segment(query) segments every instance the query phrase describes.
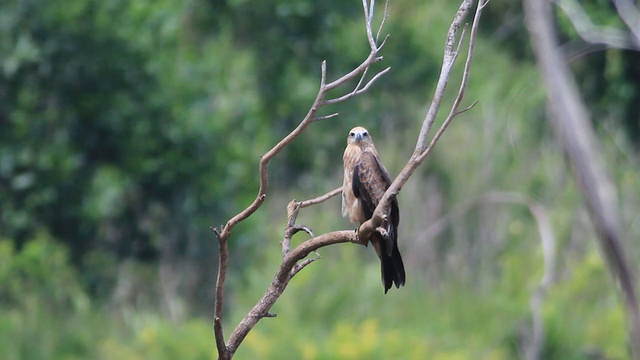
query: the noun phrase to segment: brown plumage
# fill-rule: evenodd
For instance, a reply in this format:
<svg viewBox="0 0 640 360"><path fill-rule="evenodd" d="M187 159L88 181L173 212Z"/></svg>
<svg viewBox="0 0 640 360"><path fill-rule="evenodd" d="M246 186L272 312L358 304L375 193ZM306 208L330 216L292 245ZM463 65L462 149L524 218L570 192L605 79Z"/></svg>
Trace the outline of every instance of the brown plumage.
<svg viewBox="0 0 640 360"><path fill-rule="evenodd" d="M347 139L347 146L343 155L344 173L342 199L342 215L354 223L362 224L371 218L375 209L391 182L390 176L380 160L370 135L364 127L356 127L351 130ZM388 219L381 225L388 233L387 240L378 232L373 233L369 239L381 261L382 280L386 293L393 284L398 288L405 284L405 272L403 262L397 244L397 238L399 218L398 200L394 198L391 203Z"/></svg>

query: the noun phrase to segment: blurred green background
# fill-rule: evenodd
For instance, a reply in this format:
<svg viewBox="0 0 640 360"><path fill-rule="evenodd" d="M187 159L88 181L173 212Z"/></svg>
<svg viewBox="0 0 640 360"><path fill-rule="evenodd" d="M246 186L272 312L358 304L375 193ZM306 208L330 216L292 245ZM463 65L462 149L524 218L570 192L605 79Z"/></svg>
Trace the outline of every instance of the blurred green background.
<svg viewBox="0 0 640 360"><path fill-rule="evenodd" d="M108 1L86 0L5 0L0 3L0 358L8 359L216 359L212 329L213 297L217 264L217 241L210 230L249 204L257 192L257 159L298 123L310 106L319 86L320 62L326 58L330 80L359 65L368 52L360 1L268 0ZM400 247L407 269L407 285L384 296L374 250L348 244L321 249L322 257L299 274L272 310L278 317L261 321L237 352L239 359L521 359L531 328L530 298L543 275L543 258L536 224L526 207L516 203L482 201L484 195L505 192L526 195L543 206L557 241L556 275L542 307L545 341L541 356L546 359L627 359L625 324L621 300L601 258L589 218L567 163L546 121L544 95L530 49L519 1L492 0L484 15L465 103L479 100L477 107L454 120L435 150L400 193ZM233 231L224 328L228 334L267 288L278 266L287 202L317 196L341 185L341 157L348 129L357 125L367 126L390 173L397 174L410 156L439 71L446 32L458 3L445 0L393 0L385 31L391 34L376 68L393 67L370 91L346 103L322 109L322 115L340 111L339 117L314 124L270 163L270 193L262 209ZM640 156L640 55L636 52L594 48L579 40L565 16L557 13L558 31L604 147L607 164L618 188L629 257L636 268L639 262ZM354 227L341 218L338 197L302 212L298 220L318 233ZM584 5L598 25L621 27L609 1L594 0ZM471 201L476 202L434 236L428 226ZM462 64L457 64L447 99L454 95Z"/></svg>

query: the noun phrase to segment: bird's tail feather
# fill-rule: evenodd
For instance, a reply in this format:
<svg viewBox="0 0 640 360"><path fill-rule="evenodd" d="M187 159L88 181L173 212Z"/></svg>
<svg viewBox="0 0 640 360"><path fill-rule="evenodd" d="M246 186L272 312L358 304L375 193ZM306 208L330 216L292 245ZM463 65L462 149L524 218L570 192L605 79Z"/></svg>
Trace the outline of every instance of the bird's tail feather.
<svg viewBox="0 0 640 360"><path fill-rule="evenodd" d="M404 286L406 278L403 261L398 248L395 243L390 256L384 251L379 252L378 255L381 261L381 270L382 280L386 294L395 282L395 287L398 288ZM378 233L371 236L380 236Z"/></svg>

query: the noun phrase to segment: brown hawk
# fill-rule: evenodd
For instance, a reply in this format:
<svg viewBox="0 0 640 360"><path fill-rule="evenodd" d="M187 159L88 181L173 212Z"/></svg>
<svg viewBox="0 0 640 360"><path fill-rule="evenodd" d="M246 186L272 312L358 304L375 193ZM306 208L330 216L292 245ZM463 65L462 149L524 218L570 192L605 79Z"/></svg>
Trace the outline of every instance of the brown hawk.
<svg viewBox="0 0 640 360"><path fill-rule="evenodd" d="M344 175L342 197L342 215L354 223L362 224L371 218L376 207L391 183L390 177L386 169L381 162L370 135L364 127L355 127L349 133L347 144L343 157L344 169ZM394 282L397 289L405 284L405 272L403 262L397 244L399 217L398 200L394 198L391 203L388 216L381 226L386 232L386 237L378 231L374 232L369 239L381 261L382 282L386 293Z"/></svg>

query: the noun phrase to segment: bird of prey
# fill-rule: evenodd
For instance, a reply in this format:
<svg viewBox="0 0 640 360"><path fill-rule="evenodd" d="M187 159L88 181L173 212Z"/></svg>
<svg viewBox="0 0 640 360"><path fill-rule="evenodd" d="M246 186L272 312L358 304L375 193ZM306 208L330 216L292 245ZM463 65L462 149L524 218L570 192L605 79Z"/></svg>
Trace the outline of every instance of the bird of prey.
<svg viewBox="0 0 640 360"><path fill-rule="evenodd" d="M380 160L369 132L364 127L355 127L348 133L347 144L343 157L344 171L342 198L342 215L349 218L350 222L362 224L371 218L376 207L391 183L390 176ZM369 239L381 261L382 281L386 294L394 282L397 289L405 284L405 272L403 262L397 244L399 217L399 212L397 199L393 198L387 218L380 227L386 231L386 235L376 230Z"/></svg>

